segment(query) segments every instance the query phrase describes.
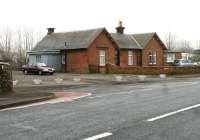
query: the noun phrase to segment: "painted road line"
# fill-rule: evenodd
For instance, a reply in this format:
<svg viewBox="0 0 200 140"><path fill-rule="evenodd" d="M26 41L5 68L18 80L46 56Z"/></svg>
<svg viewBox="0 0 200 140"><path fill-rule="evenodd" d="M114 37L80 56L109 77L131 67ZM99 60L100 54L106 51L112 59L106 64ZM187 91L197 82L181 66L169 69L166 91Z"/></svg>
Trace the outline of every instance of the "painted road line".
<svg viewBox="0 0 200 140"><path fill-rule="evenodd" d="M179 113L189 110L199 107L200 107L200 104L196 104L196 105L191 106L181 109L180 109L176 111L175 111L162 115L152 118L146 120L146 121L151 122L162 119L163 118L165 118Z"/></svg>
<svg viewBox="0 0 200 140"><path fill-rule="evenodd" d="M176 83L176 85L170 85L170 87L182 87L196 85L200 83L198 82L183 82L181 83Z"/></svg>
<svg viewBox="0 0 200 140"><path fill-rule="evenodd" d="M85 140L96 140L107 137L112 135L112 133L108 132L107 132L94 136L88 138L82 139Z"/></svg>
<svg viewBox="0 0 200 140"><path fill-rule="evenodd" d="M154 89L151 88L148 88L140 90L141 91L150 91Z"/></svg>
<svg viewBox="0 0 200 140"><path fill-rule="evenodd" d="M96 96L88 97L91 99L98 98L107 97L105 96L110 96L110 94L105 94L107 95Z"/></svg>
<svg viewBox="0 0 200 140"><path fill-rule="evenodd" d="M99 98L110 96L115 95L124 95L133 93L137 92L134 90L129 90L131 91L123 92L115 93L109 94L105 94L97 96L93 96L89 97L90 99Z"/></svg>

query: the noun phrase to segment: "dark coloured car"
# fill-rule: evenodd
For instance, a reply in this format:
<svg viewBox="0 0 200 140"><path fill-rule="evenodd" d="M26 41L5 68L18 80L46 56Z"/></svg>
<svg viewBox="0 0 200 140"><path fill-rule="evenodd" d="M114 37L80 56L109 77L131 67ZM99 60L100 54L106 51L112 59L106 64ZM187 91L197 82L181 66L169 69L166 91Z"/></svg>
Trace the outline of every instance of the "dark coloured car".
<svg viewBox="0 0 200 140"><path fill-rule="evenodd" d="M53 75L55 71L55 69L48 66L44 63L35 63L37 64L29 65L24 65L22 68L22 70L24 74L35 73L40 75L44 74L48 74Z"/></svg>

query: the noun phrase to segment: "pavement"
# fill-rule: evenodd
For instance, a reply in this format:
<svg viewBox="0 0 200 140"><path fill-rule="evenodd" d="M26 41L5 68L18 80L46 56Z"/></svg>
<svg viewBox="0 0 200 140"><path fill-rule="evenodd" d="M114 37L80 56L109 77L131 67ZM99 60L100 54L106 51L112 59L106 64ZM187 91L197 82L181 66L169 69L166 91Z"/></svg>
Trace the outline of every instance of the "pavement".
<svg viewBox="0 0 200 140"><path fill-rule="evenodd" d="M9 108L9 107L18 106L26 104L34 103L35 102L39 102L55 98L55 95L53 93L47 92L34 92L33 90L28 92L26 90L25 92L15 89L14 90L12 93L8 93L3 95L0 95L0 109Z"/></svg>
<svg viewBox="0 0 200 140"><path fill-rule="evenodd" d="M82 87L88 86L88 83L75 83L65 82L60 84L44 85L44 84L28 86L23 87L25 86L18 87L20 86L15 87L14 85L14 89L13 92L8 93L0 95L0 110L3 109L12 107L17 106L29 104L49 100L60 97L61 95L56 93L63 91L63 89L77 88Z"/></svg>
<svg viewBox="0 0 200 140"><path fill-rule="evenodd" d="M98 139L107 140L199 140L200 136L199 131L200 133L200 97L199 90L200 78L193 78L188 80L182 80L176 81L172 80L168 80L161 82L130 84L116 84L112 85L108 84L91 84L85 87L69 88L63 89L63 91L68 93L72 92L93 93L89 96L71 101L57 102L53 104L46 103L35 106L28 106L25 108L17 108L10 110L0 111L0 139L13 140L25 140L29 139L34 140L56 140L94 140Z"/></svg>

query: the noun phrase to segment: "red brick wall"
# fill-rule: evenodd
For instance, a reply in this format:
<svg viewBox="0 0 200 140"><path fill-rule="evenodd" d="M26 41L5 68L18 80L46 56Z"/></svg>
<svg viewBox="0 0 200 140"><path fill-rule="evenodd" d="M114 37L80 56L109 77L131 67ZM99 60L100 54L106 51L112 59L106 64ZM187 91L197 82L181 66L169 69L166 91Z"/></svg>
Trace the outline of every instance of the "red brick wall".
<svg viewBox="0 0 200 140"><path fill-rule="evenodd" d="M181 52L177 52L176 54L175 52L175 58L178 59L182 59L182 53Z"/></svg>
<svg viewBox="0 0 200 140"><path fill-rule="evenodd" d="M116 50L114 45L107 36L105 32L102 32L91 45L88 49L87 56L88 54L88 64L93 65L99 65L99 50L101 49L105 50L106 64L108 63L115 64L115 58L116 60L115 53L116 55ZM102 72L106 71L105 70L105 67L101 67L100 70Z"/></svg>
<svg viewBox="0 0 200 140"><path fill-rule="evenodd" d="M106 72L108 73L115 74L128 74L145 75L150 75L167 74L180 74L178 75L185 74L200 74L200 67L195 66L193 67L179 67L169 66L155 67L157 66L149 67L151 66L143 67L138 66L126 67L121 67L113 65L107 64L106 68Z"/></svg>
<svg viewBox="0 0 200 140"><path fill-rule="evenodd" d="M73 72L88 73L89 71L89 65L94 65L99 66L99 51L100 49L104 49L105 51L106 63L116 64L115 63L115 55L116 49L115 49L113 44L108 37L107 38L106 32L102 32L87 49L68 50L67 51L67 55L66 59L67 63L66 62L67 72ZM100 67L100 71L103 72L105 72L105 67Z"/></svg>
<svg viewBox="0 0 200 140"><path fill-rule="evenodd" d="M156 64L154 65L153 66L163 66L164 64L164 52L163 48L156 39L157 38L153 38L142 51L142 66L152 66L152 65L149 64L149 51L156 51Z"/></svg>
<svg viewBox="0 0 200 140"><path fill-rule="evenodd" d="M125 67L123 66L128 66L128 52L129 50L127 50L123 49L125 50L120 50L120 66ZM129 51L132 51L133 57L133 66L136 66L137 64L137 54L135 50L131 50Z"/></svg>
<svg viewBox="0 0 200 140"><path fill-rule="evenodd" d="M67 60L66 66L67 72L77 72L84 73L88 72L88 66L87 53L87 49L78 49L76 50L67 50L67 55L66 60L67 58L66 62Z"/></svg>

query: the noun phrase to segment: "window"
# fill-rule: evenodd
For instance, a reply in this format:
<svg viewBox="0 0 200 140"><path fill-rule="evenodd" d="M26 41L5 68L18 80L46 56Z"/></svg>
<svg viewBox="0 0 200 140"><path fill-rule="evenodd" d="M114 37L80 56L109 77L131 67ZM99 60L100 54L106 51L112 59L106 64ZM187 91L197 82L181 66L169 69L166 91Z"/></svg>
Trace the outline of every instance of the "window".
<svg viewBox="0 0 200 140"><path fill-rule="evenodd" d="M128 65L133 65L133 52L132 51L128 51Z"/></svg>
<svg viewBox="0 0 200 140"><path fill-rule="evenodd" d="M168 63L173 62L174 62L175 58L175 54L174 53L170 53L168 54L167 55L167 61Z"/></svg>
<svg viewBox="0 0 200 140"><path fill-rule="evenodd" d="M41 55L37 55L36 58L36 62L41 62Z"/></svg>
<svg viewBox="0 0 200 140"><path fill-rule="evenodd" d="M149 54L149 64L156 64L156 51L150 51Z"/></svg>
<svg viewBox="0 0 200 140"><path fill-rule="evenodd" d="M100 66L105 66L105 50L100 50L99 53Z"/></svg>

